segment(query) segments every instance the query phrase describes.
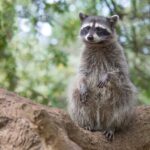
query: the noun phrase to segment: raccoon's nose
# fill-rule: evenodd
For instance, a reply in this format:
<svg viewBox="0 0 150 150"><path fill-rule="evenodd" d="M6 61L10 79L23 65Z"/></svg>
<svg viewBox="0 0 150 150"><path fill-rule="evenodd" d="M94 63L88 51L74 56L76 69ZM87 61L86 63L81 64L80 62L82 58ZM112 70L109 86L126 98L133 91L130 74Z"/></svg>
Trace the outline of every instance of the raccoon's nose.
<svg viewBox="0 0 150 150"><path fill-rule="evenodd" d="M86 38L90 41L93 41L94 39L92 35L90 35Z"/></svg>

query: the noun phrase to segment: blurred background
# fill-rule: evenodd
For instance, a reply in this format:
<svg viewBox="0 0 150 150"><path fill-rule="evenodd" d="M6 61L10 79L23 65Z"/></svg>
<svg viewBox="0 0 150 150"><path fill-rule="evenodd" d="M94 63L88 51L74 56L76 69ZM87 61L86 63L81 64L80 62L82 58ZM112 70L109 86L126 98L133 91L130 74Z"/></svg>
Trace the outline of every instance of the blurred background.
<svg viewBox="0 0 150 150"><path fill-rule="evenodd" d="M76 72L79 61L79 55L83 45L78 36L79 33L80 23L78 16L78 12L84 12L88 14L109 16L108 15L118 14L120 17L120 21L117 27L117 32L119 36L118 40L123 45L130 69L131 79L136 86L139 92L138 97L139 104L150 104L150 0L80 0L0 0L0 87L16 92L25 97L30 98L37 102L54 107L66 108L66 95L67 87L72 77Z"/></svg>

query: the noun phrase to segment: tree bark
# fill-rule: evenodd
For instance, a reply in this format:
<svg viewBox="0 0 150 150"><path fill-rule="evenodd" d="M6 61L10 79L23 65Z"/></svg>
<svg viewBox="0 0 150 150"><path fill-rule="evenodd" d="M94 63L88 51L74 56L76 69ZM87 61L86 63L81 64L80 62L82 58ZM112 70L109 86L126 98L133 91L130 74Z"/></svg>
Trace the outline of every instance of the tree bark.
<svg viewBox="0 0 150 150"><path fill-rule="evenodd" d="M111 142L107 141L101 132L93 132L87 131L79 127L73 123L67 113L61 110L56 108L52 108L35 103L25 98L21 97L14 93L7 91L3 89L0 89L0 150L150 150L150 106L140 106L136 108L136 116L127 130L115 134L115 139Z"/></svg>

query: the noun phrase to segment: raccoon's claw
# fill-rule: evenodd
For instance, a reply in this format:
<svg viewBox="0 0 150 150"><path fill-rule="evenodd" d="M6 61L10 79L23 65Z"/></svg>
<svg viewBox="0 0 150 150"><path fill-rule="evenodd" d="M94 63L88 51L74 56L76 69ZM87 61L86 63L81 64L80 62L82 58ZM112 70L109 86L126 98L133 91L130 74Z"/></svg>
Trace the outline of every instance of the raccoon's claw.
<svg viewBox="0 0 150 150"><path fill-rule="evenodd" d="M100 88L102 88L106 86L107 82L105 81L100 81L97 86Z"/></svg>
<svg viewBox="0 0 150 150"><path fill-rule="evenodd" d="M112 130L107 130L103 132L103 133L108 141L112 141L114 138L114 131Z"/></svg>
<svg viewBox="0 0 150 150"><path fill-rule="evenodd" d="M101 78L101 80L99 82L97 86L100 88L101 88L105 87L110 79L109 75L108 74L104 74Z"/></svg>
<svg viewBox="0 0 150 150"><path fill-rule="evenodd" d="M92 131L91 127L89 126L85 126L84 129L87 130Z"/></svg>
<svg viewBox="0 0 150 150"><path fill-rule="evenodd" d="M87 101L88 95L88 91L84 91L86 92L80 94L80 99L82 103L86 103Z"/></svg>

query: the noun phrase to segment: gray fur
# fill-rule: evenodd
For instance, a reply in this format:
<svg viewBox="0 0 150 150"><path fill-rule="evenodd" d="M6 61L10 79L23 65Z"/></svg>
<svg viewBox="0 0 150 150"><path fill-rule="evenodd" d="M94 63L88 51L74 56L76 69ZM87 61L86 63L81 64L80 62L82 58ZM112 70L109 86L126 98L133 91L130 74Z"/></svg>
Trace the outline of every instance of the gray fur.
<svg viewBox="0 0 150 150"><path fill-rule="evenodd" d="M71 117L73 121L74 121L80 126L86 129L93 130L115 130L123 128L128 125L132 117L133 111L133 107L135 102L136 96L136 91L134 86L130 80L129 75L127 62L122 48L118 42L115 35L113 33L113 37L106 41L99 43L92 43L85 42L85 48L82 53L81 57L81 61L78 73L74 81L71 85L69 92L68 103L68 110ZM105 86L99 87L97 86L102 79L104 75L109 75L109 80L107 81Z"/></svg>

